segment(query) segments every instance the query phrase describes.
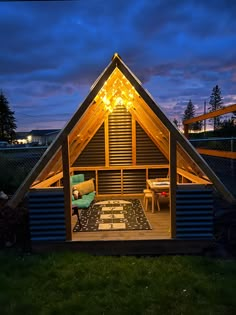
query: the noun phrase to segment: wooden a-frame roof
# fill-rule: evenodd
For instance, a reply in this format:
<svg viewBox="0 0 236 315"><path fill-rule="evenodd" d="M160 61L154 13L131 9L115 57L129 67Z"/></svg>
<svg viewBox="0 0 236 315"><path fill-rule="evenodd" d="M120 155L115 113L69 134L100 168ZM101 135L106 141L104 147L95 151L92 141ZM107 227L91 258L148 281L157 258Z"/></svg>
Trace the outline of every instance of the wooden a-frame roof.
<svg viewBox="0 0 236 315"><path fill-rule="evenodd" d="M93 137L112 109L111 104L122 99L126 104L127 109L161 151L165 157L169 159L169 134L175 137L177 144L177 167L203 180L208 180L213 183L214 187L221 192L228 201L235 202L234 198L211 169L205 161L188 141L177 129L167 117L147 91L143 87L140 82L122 60L118 54L115 53L110 63L100 75L92 86L90 92L52 144L48 148L12 198L9 202L9 206L14 207L19 203L32 185L45 180L50 177L62 172L62 144L68 139L71 166L79 155Z"/></svg>

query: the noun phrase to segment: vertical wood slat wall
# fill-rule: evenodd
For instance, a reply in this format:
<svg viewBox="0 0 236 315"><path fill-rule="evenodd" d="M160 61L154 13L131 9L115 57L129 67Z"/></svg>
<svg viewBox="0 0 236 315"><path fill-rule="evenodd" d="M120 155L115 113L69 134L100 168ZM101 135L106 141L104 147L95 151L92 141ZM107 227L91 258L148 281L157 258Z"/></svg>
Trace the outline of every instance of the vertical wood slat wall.
<svg viewBox="0 0 236 315"><path fill-rule="evenodd" d="M118 165L132 165L132 118L130 113L126 109L123 105L117 105L112 113L108 116L109 132L109 163L111 166Z"/></svg>
<svg viewBox="0 0 236 315"><path fill-rule="evenodd" d="M176 238L187 239L213 239L213 197L211 188L197 188L191 189L191 184L189 185L186 184L182 189L181 185L177 186L176 197Z"/></svg>
<svg viewBox="0 0 236 315"><path fill-rule="evenodd" d="M112 113L108 117L82 152L73 165L75 167L104 166L109 170L99 170L95 172L86 170L82 172L85 174L85 179L89 179L89 176L96 178L96 190L98 195L109 194L136 194L141 193L146 186L146 178L166 177L168 173L168 169L149 169L146 175L146 166L149 165L168 164L167 160L139 124L133 119L129 111L122 105L117 105ZM145 166L143 169L122 169L122 166L135 166L133 165ZM108 169L114 166L120 167L120 169L115 170ZM131 136L133 132L135 135Z"/></svg>
<svg viewBox="0 0 236 315"><path fill-rule="evenodd" d="M32 241L66 241L66 227L65 223L64 202L64 192L63 188L50 188L44 189L30 190L29 195L28 203L29 213L29 217L30 235Z"/></svg>

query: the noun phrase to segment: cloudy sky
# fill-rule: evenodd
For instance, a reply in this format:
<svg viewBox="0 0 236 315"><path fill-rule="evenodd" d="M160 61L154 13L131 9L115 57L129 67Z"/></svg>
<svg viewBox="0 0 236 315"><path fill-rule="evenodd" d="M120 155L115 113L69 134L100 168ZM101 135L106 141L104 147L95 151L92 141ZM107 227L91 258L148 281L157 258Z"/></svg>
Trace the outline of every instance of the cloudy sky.
<svg viewBox="0 0 236 315"><path fill-rule="evenodd" d="M15 111L18 126L17 131L30 131L31 129L62 128L88 93L90 87L99 75L109 63L114 53L118 52L123 60L141 81L170 119L181 119L188 100L191 99L197 110L197 114L203 114L204 101L209 99L212 89L216 84L220 86L225 105L236 103L236 1L232 0L112 0L79 0L77 1L54 1L0 2L0 88L8 99L11 109Z"/></svg>

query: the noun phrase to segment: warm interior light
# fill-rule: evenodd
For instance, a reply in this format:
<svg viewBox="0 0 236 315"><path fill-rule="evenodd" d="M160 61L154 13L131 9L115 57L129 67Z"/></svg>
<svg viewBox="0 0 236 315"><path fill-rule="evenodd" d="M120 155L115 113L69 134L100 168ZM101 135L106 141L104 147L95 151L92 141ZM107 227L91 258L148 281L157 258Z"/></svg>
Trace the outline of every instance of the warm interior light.
<svg viewBox="0 0 236 315"><path fill-rule="evenodd" d="M134 103L136 91L132 85L122 73L117 69L115 69L112 74L110 78L106 81L104 82L103 86L96 96L96 100L102 102L104 109L110 112L112 112L117 105L121 105L125 106L127 110L129 110L134 107Z"/></svg>
<svg viewBox="0 0 236 315"><path fill-rule="evenodd" d="M117 97L115 101L115 105L122 105L124 103L122 98L121 97Z"/></svg>
<svg viewBox="0 0 236 315"><path fill-rule="evenodd" d="M126 108L129 110L131 107L132 109L133 103L130 101L126 103Z"/></svg>
<svg viewBox="0 0 236 315"><path fill-rule="evenodd" d="M107 100L106 94L102 99L105 105L109 105L110 104L110 100L108 98Z"/></svg>

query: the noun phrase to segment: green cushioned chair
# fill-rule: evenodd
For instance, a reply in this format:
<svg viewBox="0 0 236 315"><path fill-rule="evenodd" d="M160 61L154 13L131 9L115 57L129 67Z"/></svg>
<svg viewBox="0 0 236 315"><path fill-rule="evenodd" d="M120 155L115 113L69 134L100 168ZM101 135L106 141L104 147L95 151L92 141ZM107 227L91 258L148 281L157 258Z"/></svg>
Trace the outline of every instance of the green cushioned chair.
<svg viewBox="0 0 236 315"><path fill-rule="evenodd" d="M84 174L78 174L70 176L70 180L71 186L73 186L84 181L85 180L84 178Z"/></svg>
<svg viewBox="0 0 236 315"><path fill-rule="evenodd" d="M90 192L92 193L89 193L85 195L83 195L81 199L74 200L74 198L72 195L72 206L77 206L77 207L82 209L83 208L88 208L94 199L95 197L95 192Z"/></svg>
<svg viewBox="0 0 236 315"><path fill-rule="evenodd" d="M88 208L94 199L95 197L96 192L94 191L92 192L91 192L82 196L82 198L80 199L75 200L73 194L72 197L72 206L75 206L79 208L79 209ZM84 174L75 174L77 175L72 175L70 178L71 188L75 185L80 183L83 182L84 182Z"/></svg>

